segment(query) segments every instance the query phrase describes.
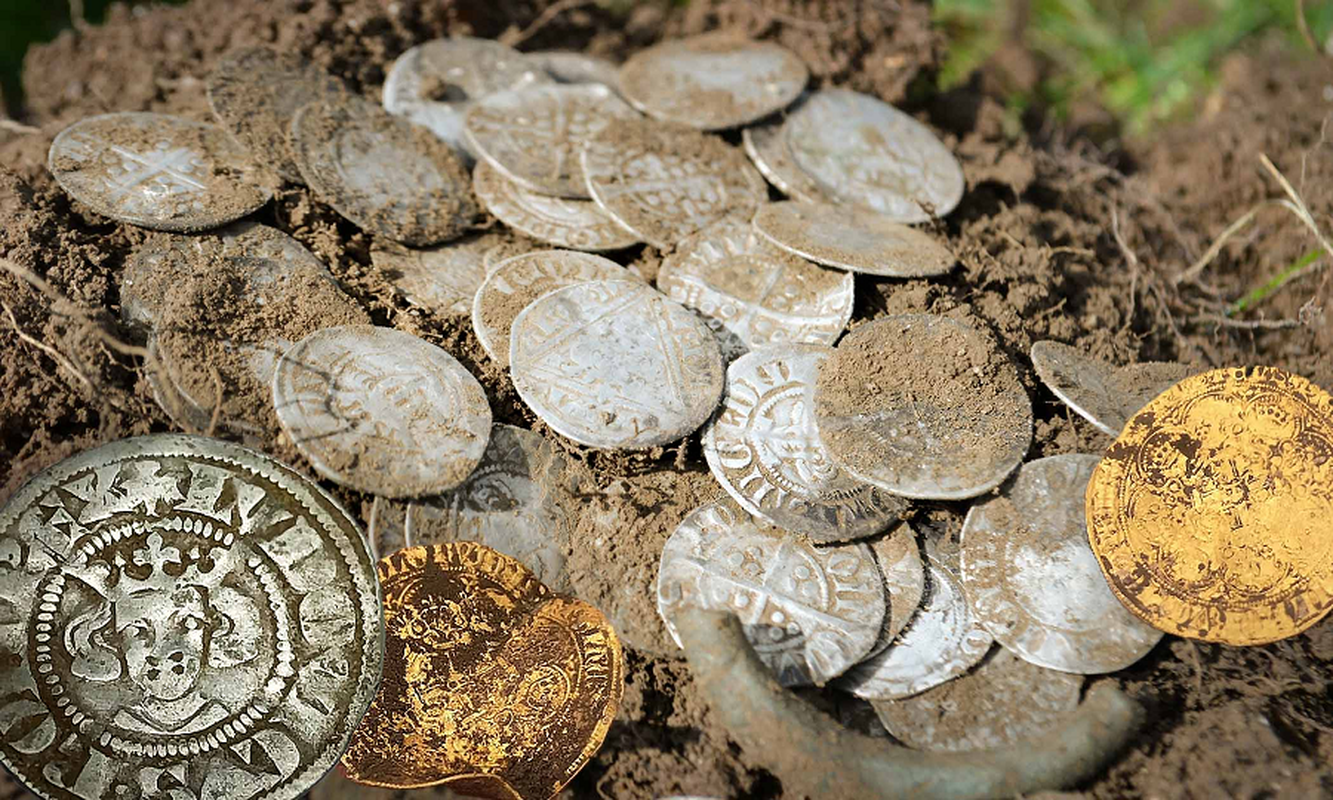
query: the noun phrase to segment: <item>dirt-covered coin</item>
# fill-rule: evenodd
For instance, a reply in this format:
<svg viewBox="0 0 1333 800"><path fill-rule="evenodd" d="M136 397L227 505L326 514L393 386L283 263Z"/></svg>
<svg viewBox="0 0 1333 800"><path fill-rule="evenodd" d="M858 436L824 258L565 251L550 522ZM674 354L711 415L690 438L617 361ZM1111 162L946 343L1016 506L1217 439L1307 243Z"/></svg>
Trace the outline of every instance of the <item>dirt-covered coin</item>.
<svg viewBox="0 0 1333 800"><path fill-rule="evenodd" d="M717 333L724 355L731 358L757 347L795 343L833 344L845 330L853 308L854 281L850 273L827 269L783 251L756 234L747 217L730 215L685 239L661 262L656 286L674 300L696 310Z"/></svg>
<svg viewBox="0 0 1333 800"><path fill-rule="evenodd" d="M783 250L821 264L871 275L907 278L937 276L949 272L958 259L932 235L894 221L879 213L851 206L788 201L763 205L754 217L753 225L760 235Z"/></svg>
<svg viewBox="0 0 1333 800"><path fill-rule="evenodd" d="M834 464L818 436L813 417L813 394L818 366L833 350L819 345L789 345L763 348L736 359L728 368L722 407L705 430L702 443L704 455L714 477L742 508L772 525L806 535L819 542L845 541L874 535L899 518L908 507L905 500L852 478Z"/></svg>
<svg viewBox="0 0 1333 800"><path fill-rule="evenodd" d="M60 462L24 484L0 511L0 545L7 555L0 571L0 591L11 635L3 678L12 739L0 751L0 762L40 797L53 799L188 796L266 800L294 800L322 777L343 751L376 693L384 654L384 631L374 564L355 522L318 486L269 457L226 442L200 437L161 435L117 441Z"/></svg>
<svg viewBox="0 0 1333 800"><path fill-rule="evenodd" d="M965 190L965 179L958 160L930 129L901 111L874 97L843 89L826 89L813 93L789 115L783 129L795 165L813 177L828 194L841 201L863 205L902 223L913 223L948 214L960 202Z"/></svg>
<svg viewBox="0 0 1333 800"><path fill-rule="evenodd" d="M295 117L292 132L297 164L310 189L339 213L367 231L409 245L428 245L458 237L473 222L478 210L470 188L470 177L455 151L418 126L388 114L370 102L352 96L335 103L315 103L302 108Z"/></svg>
<svg viewBox="0 0 1333 800"><path fill-rule="evenodd" d="M218 227L247 215L264 205L272 195L274 178L256 165L249 153L218 126L156 113L122 112L86 117L62 131L54 140L48 153L48 167L55 180L68 194L98 214L139 226L166 231L195 232Z"/></svg>
<svg viewBox="0 0 1333 800"><path fill-rule="evenodd" d="M427 248L409 248L390 242L377 241L371 246L371 262L408 302L437 314L447 315L470 314L476 294L488 274L487 259L488 254L517 255L521 246L504 233L482 232L468 235L443 245Z"/></svg>
<svg viewBox="0 0 1333 800"><path fill-rule="evenodd" d="M885 611L884 582L868 547L859 543L820 548L768 526L756 524L749 515L725 502L706 504L688 515L670 536L663 549L658 580L658 609L672 636L680 644L672 623L675 611L685 605L731 611L737 615L754 650L782 684L790 686L812 683L822 685L844 672L869 652L879 635Z"/></svg>
<svg viewBox="0 0 1333 800"><path fill-rule="evenodd" d="M598 83L618 90L619 82L619 66L604 58L571 51L539 51L524 54L526 58L559 84L577 84Z"/></svg>
<svg viewBox="0 0 1333 800"><path fill-rule="evenodd" d="M785 117L772 117L742 129L742 144L744 150L761 174L776 188L791 199L807 202L830 202L827 194L812 177L795 164L784 133ZM804 96L794 102L789 111L794 111L803 101Z"/></svg>
<svg viewBox="0 0 1333 800"><path fill-rule="evenodd" d="M990 338L964 322L936 315L910 314L885 317L854 329L819 368L815 397L816 426L835 462L853 476L905 497L925 499L962 499L982 494L998 486L1020 464L1030 444L1033 430L1032 406L1013 364L1000 352Z"/></svg>
<svg viewBox="0 0 1333 800"><path fill-rule="evenodd" d="M807 66L796 54L771 42L758 42L725 33L714 33L683 39L668 40L637 53L620 70L620 88L635 107L657 119L707 130L730 128L752 122L788 106L804 89L809 77Z"/></svg>
<svg viewBox="0 0 1333 800"><path fill-rule="evenodd" d="M482 205L499 220L515 230L536 240L560 247L584 251L606 251L631 246L639 241L637 236L621 226L593 201L558 197L529 190L512 181L483 160L475 166L473 173L473 188Z"/></svg>
<svg viewBox="0 0 1333 800"><path fill-rule="evenodd" d="M603 209L626 228L659 249L668 249L684 238L731 213L749 218L767 197L767 184L742 153L718 138L683 127L655 123L641 119L616 118L587 142L581 159L590 194Z"/></svg>
<svg viewBox="0 0 1333 800"><path fill-rule="evenodd" d="M327 328L311 334L290 348L278 363L273 380L273 401L283 430L320 475L357 490L389 498L420 497L455 488L469 476L484 455L491 428L491 412L483 387L457 360L443 350L408 333L389 328L362 325Z"/></svg>
<svg viewBox="0 0 1333 800"><path fill-rule="evenodd" d="M1132 364L1117 368L1068 345L1048 340L1035 343L1030 352L1031 361L1038 376L1051 392L1071 409L1108 435L1117 437L1128 421L1151 400L1173 385L1196 371L1184 364L1163 362L1148 362Z"/></svg>
<svg viewBox="0 0 1333 800"><path fill-rule="evenodd" d="M516 391L529 408L558 433L585 446L614 449L644 449L679 440L701 426L716 408L724 383L723 363L714 336L696 315L639 281L601 280L570 285L547 294L530 304L514 321L510 337L510 369Z"/></svg>
<svg viewBox="0 0 1333 800"><path fill-rule="evenodd" d="M1107 585L1088 540L1084 508L1087 484L1100 458L1091 454L1062 454L1026 463L995 499L971 507L961 533L961 566L964 585L976 616L1001 645L1031 663L1051 669L1080 674L1099 674L1127 668L1148 653L1161 638L1162 633L1136 618L1116 598Z"/></svg>
<svg viewBox="0 0 1333 800"><path fill-rule="evenodd" d="M1149 402L1128 424L1099 464L1088 487L1086 507L1090 542L1113 593L1138 617L1166 633L1235 645L1263 644L1296 635L1314 625L1333 608L1333 537L1328 534L1333 502L1333 397L1306 379L1275 367L1222 369L1188 377Z"/></svg>
<svg viewBox="0 0 1333 800"><path fill-rule="evenodd" d="M880 637L868 657L877 655L893 643L912 621L920 610L926 589L925 567L916 533L907 523L902 523L895 530L870 542L869 546L883 575L888 603Z"/></svg>

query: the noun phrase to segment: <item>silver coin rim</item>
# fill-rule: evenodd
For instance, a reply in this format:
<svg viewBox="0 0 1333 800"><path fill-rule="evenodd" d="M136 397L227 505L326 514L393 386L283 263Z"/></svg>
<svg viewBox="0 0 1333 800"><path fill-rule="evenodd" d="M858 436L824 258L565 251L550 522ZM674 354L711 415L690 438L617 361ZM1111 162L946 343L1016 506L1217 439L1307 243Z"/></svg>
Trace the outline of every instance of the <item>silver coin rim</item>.
<svg viewBox="0 0 1333 800"><path fill-rule="evenodd" d="M640 242L639 238L607 213L591 199L571 198L555 198L561 202L582 204L585 212L598 224L589 226L584 230L604 230L608 233L620 234L618 238L605 236L594 246L580 246L567 235L557 237L540 234L529 221L537 216L524 205L527 195L541 195L513 181L486 160L482 160L473 168L473 191L487 211L509 227L537 241L560 248L583 252L597 253L624 249ZM569 226L562 226L559 230L566 230Z"/></svg>

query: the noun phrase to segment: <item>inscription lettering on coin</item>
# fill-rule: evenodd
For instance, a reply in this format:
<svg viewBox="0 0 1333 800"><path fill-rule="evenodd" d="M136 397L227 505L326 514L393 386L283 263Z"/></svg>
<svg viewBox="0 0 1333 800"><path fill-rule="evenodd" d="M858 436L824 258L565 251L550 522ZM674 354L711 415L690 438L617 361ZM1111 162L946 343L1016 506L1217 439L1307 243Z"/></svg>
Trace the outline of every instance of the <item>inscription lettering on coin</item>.
<svg viewBox="0 0 1333 800"><path fill-rule="evenodd" d="M937 276L947 273L957 261L953 253L930 234L893 221L881 214L851 206L787 201L761 206L753 221L755 230L764 238L783 250L821 264L867 274L901 278Z"/></svg>
<svg viewBox="0 0 1333 800"><path fill-rule="evenodd" d="M814 683L821 686L844 672L869 652L879 635L886 607L883 580L868 548L857 543L820 549L771 527L757 525L749 516L725 501L703 505L684 519L664 545L658 579L658 609L674 640L680 644L672 622L675 611L684 606L731 611L737 615L752 647L782 684L790 686Z"/></svg>
<svg viewBox="0 0 1333 800"><path fill-rule="evenodd" d="M627 247L639 241L636 235L623 228L593 201L558 197L526 190L483 161L477 164L473 172L473 187L479 200L497 219L514 229L539 241L561 247L585 251L603 251Z"/></svg>
<svg viewBox="0 0 1333 800"><path fill-rule="evenodd" d="M280 360L273 379L273 401L284 431L322 476L358 490L390 498L419 497L450 489L462 483L481 460L490 434L491 412L484 390L471 374L447 352L403 331L373 326L340 326L317 331L293 346Z"/></svg>
<svg viewBox="0 0 1333 800"><path fill-rule="evenodd" d="M509 237L502 233L485 232L468 235L444 245L421 249L407 248L392 243L377 241L373 243L370 252L372 263L411 304L442 315L470 314L475 295L487 275L486 254L496 249L505 250L513 246Z"/></svg>
<svg viewBox="0 0 1333 800"><path fill-rule="evenodd" d="M1104 433L1117 437L1128 421L1155 397L1195 371L1185 364L1153 362L1132 364L1117 368L1093 358L1076 348L1053 341L1039 341L1031 349L1031 359L1038 376L1057 398Z"/></svg>
<svg viewBox="0 0 1333 800"><path fill-rule="evenodd" d="M8 555L0 571L0 595L9 611L0 626L13 655L0 669L4 690L0 760L36 794L44 798L170 797L293 800L315 783L336 761L373 697L381 672L383 633L378 587L364 540L353 522L320 488L262 454L209 438L166 435L124 440L66 459L25 484L0 512L0 545Z"/></svg>
<svg viewBox="0 0 1333 800"><path fill-rule="evenodd" d="M697 429L716 408L723 386L723 365L715 338L696 315L642 283L622 280L585 282L558 289L533 302L515 319L510 340L511 376L520 398L556 432L586 446L619 449L641 449L676 441Z"/></svg>

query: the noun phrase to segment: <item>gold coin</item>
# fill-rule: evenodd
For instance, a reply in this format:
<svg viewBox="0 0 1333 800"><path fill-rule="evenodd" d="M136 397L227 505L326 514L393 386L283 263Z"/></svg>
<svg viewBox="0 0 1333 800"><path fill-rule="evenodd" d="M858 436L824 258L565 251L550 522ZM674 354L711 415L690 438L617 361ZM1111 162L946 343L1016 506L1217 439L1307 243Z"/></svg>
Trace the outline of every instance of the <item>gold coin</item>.
<svg viewBox="0 0 1333 800"><path fill-rule="evenodd" d="M601 746L623 694L624 658L614 631L601 612L583 602L555 596L517 560L475 543L462 542L404 549L378 562L386 625L386 654L382 686L341 763L348 778L363 784L401 789L443 785L465 794L505 800L547 800L567 784Z"/></svg>
<svg viewBox="0 0 1333 800"><path fill-rule="evenodd" d="M1185 379L1153 400L1130 421L1095 470L1086 495L1089 539L1112 591L1135 614L1158 629L1181 636L1236 645L1262 644L1293 636L1317 623L1333 606L1333 397L1304 379L1275 367L1216 370Z"/></svg>

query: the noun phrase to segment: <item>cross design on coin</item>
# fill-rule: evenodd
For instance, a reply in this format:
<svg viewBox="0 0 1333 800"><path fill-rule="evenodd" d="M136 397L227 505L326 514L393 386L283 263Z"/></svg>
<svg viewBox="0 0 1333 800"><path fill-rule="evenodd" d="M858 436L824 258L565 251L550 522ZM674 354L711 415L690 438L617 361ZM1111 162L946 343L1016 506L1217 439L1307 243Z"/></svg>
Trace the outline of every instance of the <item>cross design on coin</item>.
<svg viewBox="0 0 1333 800"><path fill-rule="evenodd" d="M160 141L146 155L118 145L112 145L108 148L122 159L120 170L111 170L106 179L107 187L111 192L111 199L119 200L136 189L158 195L188 194L205 190L204 184L195 179L191 174L204 165L199 155L184 147L171 148L169 142Z"/></svg>

